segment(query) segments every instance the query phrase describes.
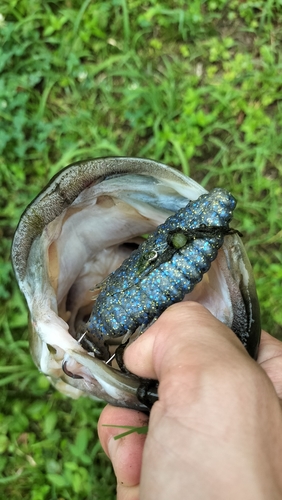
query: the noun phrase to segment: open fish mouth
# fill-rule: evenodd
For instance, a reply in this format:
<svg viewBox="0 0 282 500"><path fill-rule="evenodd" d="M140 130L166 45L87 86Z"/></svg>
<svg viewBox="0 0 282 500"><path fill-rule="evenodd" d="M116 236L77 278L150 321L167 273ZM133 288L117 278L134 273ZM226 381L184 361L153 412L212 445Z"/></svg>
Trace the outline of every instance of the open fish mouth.
<svg viewBox="0 0 282 500"><path fill-rule="evenodd" d="M67 167L54 177L43 191L27 208L21 218L13 240L12 253L13 266L20 288L25 295L30 315L30 343L31 353L37 366L61 392L74 397L84 394L107 401L111 404L144 410L147 406L138 399L140 380L133 375L123 373L87 351L80 342L84 327L91 314L95 287L122 264L144 239L144 235L150 234L170 216L187 205L189 200L196 200L207 191L194 181L169 167L151 160L119 157L82 161ZM202 304L239 336L251 356L256 357L260 338L260 319L259 306L250 264L240 238L237 234L227 234L215 260L211 264L210 268L191 292L186 294L184 300L194 300Z"/></svg>

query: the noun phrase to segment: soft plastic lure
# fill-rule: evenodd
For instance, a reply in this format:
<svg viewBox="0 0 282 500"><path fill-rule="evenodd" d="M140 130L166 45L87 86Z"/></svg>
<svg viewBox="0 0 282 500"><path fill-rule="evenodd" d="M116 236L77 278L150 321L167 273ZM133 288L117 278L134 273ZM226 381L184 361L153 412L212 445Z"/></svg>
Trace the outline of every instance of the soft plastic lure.
<svg viewBox="0 0 282 500"><path fill-rule="evenodd" d="M123 341L131 336L137 329L141 334L171 304L182 301L185 295L191 291L209 269L221 246L225 235L235 233L229 227L229 223L236 205L236 201L230 193L222 189L214 189L210 193L202 195L197 200L189 202L186 206L171 216L132 253L115 272L111 273L100 285L101 291L95 303L88 322L85 342L89 343L96 356L106 361L109 357L109 346L118 337L125 336Z"/></svg>

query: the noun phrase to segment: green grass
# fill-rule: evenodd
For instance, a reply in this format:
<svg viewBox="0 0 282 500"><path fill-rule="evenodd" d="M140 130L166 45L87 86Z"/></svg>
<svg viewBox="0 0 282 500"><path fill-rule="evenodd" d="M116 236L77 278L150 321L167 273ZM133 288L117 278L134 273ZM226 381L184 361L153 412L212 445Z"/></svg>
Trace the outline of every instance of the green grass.
<svg viewBox="0 0 282 500"><path fill-rule="evenodd" d="M0 35L2 51L0 57L0 103L1 253L0 310L1 314L0 409L0 488L3 498L27 500L84 499L113 499L115 486L110 466L97 441L96 424L102 405L86 399L72 401L55 392L33 365L28 352L27 335L27 316L24 301L16 286L9 258L11 239L20 215L26 206L59 169L74 161L92 157L121 155L150 157L180 169L208 188L219 186L229 188L238 200L236 216L253 267L261 305L263 326L277 336L282 336L281 266L282 208L282 84L282 0L236 0L126 0L46 1L8 0L0 7Z"/></svg>

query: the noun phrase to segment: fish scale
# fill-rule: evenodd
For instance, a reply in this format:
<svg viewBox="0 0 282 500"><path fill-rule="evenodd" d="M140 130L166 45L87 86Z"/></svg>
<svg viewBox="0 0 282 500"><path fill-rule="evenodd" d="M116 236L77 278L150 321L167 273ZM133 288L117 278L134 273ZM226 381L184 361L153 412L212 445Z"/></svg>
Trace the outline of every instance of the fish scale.
<svg viewBox="0 0 282 500"><path fill-rule="evenodd" d="M189 202L186 206L171 216L130 255L117 270L110 274L101 285L101 291L95 303L87 325L87 336L92 342L94 352L104 359L108 358L109 353L107 344L112 338L134 333L139 326L143 332L170 304L182 301L185 295L191 291L208 270L223 243L224 235L228 234L230 221L237 202L230 193L222 189L217 188L193 201ZM171 236L177 232L187 235L187 244L180 248L175 248L171 241Z"/></svg>

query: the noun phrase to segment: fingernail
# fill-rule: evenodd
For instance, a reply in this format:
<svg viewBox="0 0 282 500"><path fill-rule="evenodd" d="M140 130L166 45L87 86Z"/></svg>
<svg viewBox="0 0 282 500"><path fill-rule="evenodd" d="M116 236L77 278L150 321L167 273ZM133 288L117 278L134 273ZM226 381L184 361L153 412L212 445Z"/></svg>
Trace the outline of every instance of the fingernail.
<svg viewBox="0 0 282 500"><path fill-rule="evenodd" d="M108 443L108 450L109 456L112 462L115 459L118 447L118 441L113 438L115 437L111 437Z"/></svg>

